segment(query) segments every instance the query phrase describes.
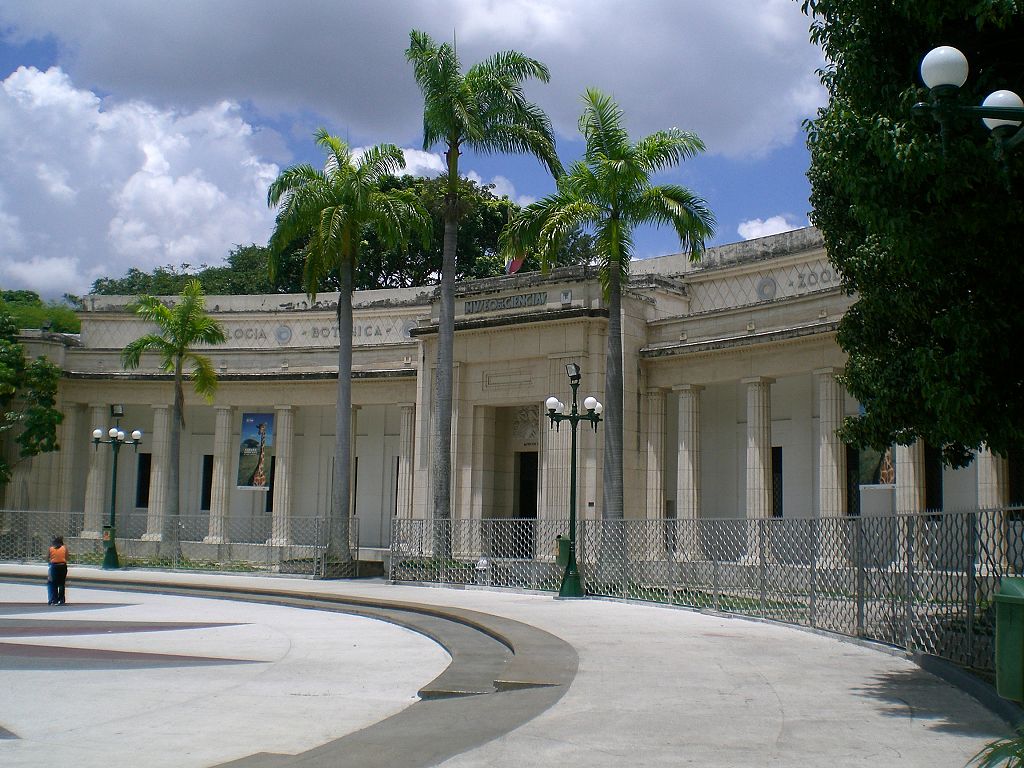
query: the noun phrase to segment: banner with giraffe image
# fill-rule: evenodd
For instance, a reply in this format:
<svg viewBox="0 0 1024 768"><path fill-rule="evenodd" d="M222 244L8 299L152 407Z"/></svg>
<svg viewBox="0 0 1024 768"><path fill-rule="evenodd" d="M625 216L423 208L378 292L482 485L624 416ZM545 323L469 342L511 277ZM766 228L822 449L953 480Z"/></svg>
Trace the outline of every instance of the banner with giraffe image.
<svg viewBox="0 0 1024 768"><path fill-rule="evenodd" d="M273 450L274 413L243 413L241 426L238 477L237 485L239 489L261 490L269 490Z"/></svg>

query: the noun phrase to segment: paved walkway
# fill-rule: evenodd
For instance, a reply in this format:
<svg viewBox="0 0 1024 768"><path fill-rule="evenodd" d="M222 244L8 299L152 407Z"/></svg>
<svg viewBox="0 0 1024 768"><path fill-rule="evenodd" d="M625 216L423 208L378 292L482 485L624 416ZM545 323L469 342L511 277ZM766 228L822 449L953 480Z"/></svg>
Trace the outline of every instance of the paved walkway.
<svg viewBox="0 0 1024 768"><path fill-rule="evenodd" d="M296 579L71 569L67 607L47 607L44 584L19 581L44 574L38 566L0 566L0 765L10 768L62 765L198 768L237 761L238 767L441 764L448 767L585 765L597 766L962 766L986 741L1009 734L1009 727L969 696L899 656L789 627L663 608L596 600L560 601L549 596L387 585L381 582L319 582ZM249 602L127 591L128 582L213 588L264 589L322 598L344 598L368 616ZM474 669L486 676L495 663L504 664L510 680L500 693L421 701L416 693L446 681L472 682ZM425 616L476 629L484 641L451 639L451 627L418 625ZM427 612L371 616L370 602L417 603ZM89 578L112 580L101 589L84 588ZM390 733L397 752L390 755L380 732ZM509 661L508 644L529 649ZM464 737L469 725L479 732L476 744ZM451 645L451 655L421 631ZM425 761L430 746L442 762ZM531 659L529 668L510 668Z"/></svg>

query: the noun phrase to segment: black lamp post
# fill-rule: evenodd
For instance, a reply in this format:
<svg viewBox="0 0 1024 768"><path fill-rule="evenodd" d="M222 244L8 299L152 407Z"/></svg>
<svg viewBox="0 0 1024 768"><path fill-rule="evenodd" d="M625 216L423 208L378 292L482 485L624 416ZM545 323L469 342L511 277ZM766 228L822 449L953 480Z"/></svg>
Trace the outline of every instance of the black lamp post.
<svg viewBox="0 0 1024 768"><path fill-rule="evenodd" d="M109 524L104 526L103 535L105 549L102 569L116 569L121 567L116 549L116 531L115 527L118 457L120 448L125 445L133 445L137 453L142 436L142 432L137 429L131 432L130 439L126 439L125 433L119 428L119 421L124 415L124 409L122 405L111 405L111 415L115 420L115 425L107 431L108 439L103 439L104 431L100 428L95 428L92 433L92 440L97 451L100 443L110 445L113 454L110 510L109 517Z"/></svg>
<svg viewBox="0 0 1024 768"><path fill-rule="evenodd" d="M1019 95L1010 90L997 90L987 96L980 106L965 106L952 103L951 98L967 80L969 69L967 60L962 52L952 46L941 46L934 49L923 57L920 68L922 80L930 90L931 101L917 103L912 107L915 114L931 114L941 125L945 141L945 129L950 117L955 114L974 115L980 118L993 134L1004 152L1009 152L1024 141L1024 130L1019 129L1024 118L1024 103Z"/></svg>
<svg viewBox="0 0 1024 768"><path fill-rule="evenodd" d="M551 427L557 428L562 421L568 421L571 427L570 476L570 486L569 551L559 593L560 597L583 597L584 592L580 578L576 555L576 501L577 479L577 427L580 421L590 422L596 433L598 424L602 419L603 405L592 396L585 398L583 405L587 412L583 414L578 412L577 392L581 378L580 367L575 363L568 363L566 369L572 391L572 400L571 407L564 406L554 395L544 401Z"/></svg>

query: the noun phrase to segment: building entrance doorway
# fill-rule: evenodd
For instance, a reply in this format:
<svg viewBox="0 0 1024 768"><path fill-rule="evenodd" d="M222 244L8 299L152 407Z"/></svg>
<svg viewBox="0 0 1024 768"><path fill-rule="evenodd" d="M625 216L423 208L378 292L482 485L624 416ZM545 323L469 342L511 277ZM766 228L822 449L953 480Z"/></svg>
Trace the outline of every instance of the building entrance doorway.
<svg viewBox="0 0 1024 768"><path fill-rule="evenodd" d="M501 533L495 543L495 555L499 557L522 559L532 559L534 555L535 532L538 509L537 500L538 478L538 452L534 451L515 452L514 473L513 521L500 526Z"/></svg>

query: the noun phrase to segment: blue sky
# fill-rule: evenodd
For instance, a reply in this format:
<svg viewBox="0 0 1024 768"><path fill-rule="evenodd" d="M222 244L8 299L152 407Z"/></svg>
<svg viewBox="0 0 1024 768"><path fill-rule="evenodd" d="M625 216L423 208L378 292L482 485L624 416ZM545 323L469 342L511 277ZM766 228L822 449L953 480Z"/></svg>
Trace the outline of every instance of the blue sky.
<svg viewBox="0 0 1024 768"><path fill-rule="evenodd" d="M61 0L10 0L0 7L0 287L34 289L48 297L86 293L95 278L122 275L129 267L220 263L234 244L266 241L273 218L265 202L267 185L281 169L297 162L322 162L311 135L321 125L357 146L387 141L406 148L410 171L430 175L440 169L440 147L422 153L421 100L404 55L410 28L422 29L440 41L455 37L464 67L502 49L515 48L548 64L552 82L531 84L527 93L551 115L563 163L581 154L576 125L583 89L593 86L612 94L623 108L632 138L673 126L696 132L709 150L657 180L683 184L707 200L719 221L715 245L807 225L808 161L801 124L826 98L815 74L822 56L807 40L808 23L795 0L651 0L631 2L596 0L299 0L286 4L265 0ZM535 159L519 157L466 155L461 169L523 204L553 191L554 183ZM636 237L637 258L675 252L679 245L668 230L649 230Z"/></svg>

